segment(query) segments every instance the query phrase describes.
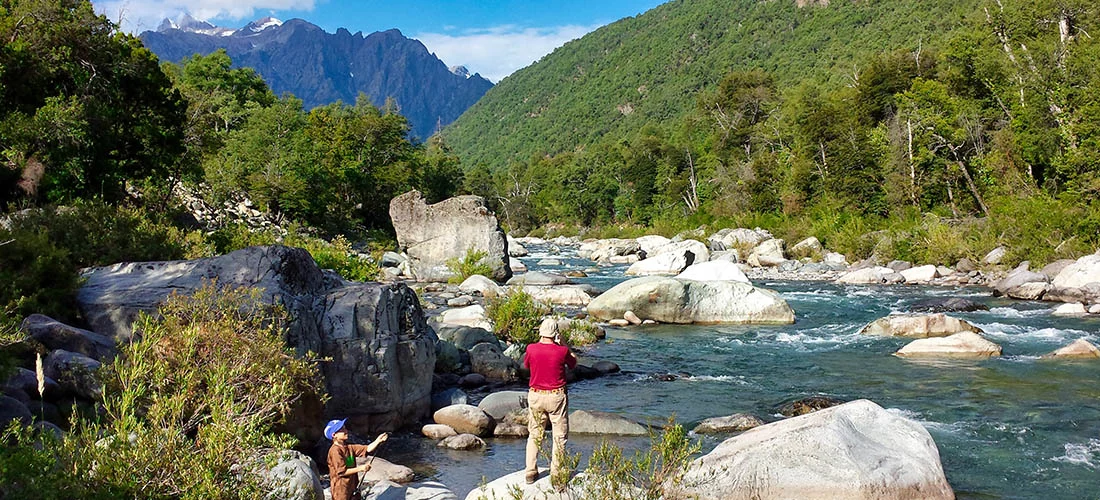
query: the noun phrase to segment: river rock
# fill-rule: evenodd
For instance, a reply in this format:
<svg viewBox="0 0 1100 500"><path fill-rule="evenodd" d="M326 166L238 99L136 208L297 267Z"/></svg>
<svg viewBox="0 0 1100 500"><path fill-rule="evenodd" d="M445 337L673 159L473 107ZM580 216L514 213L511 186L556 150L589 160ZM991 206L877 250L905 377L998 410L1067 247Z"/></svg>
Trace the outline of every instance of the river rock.
<svg viewBox="0 0 1100 500"><path fill-rule="evenodd" d="M507 236L508 251L509 257L524 257L529 254L528 250L521 244L510 236Z"/></svg>
<svg viewBox="0 0 1100 500"><path fill-rule="evenodd" d="M464 295L448 299L446 302L447 307L455 308L458 307L464 307L475 304L475 300L469 296Z"/></svg>
<svg viewBox="0 0 1100 500"><path fill-rule="evenodd" d="M476 345L482 343L495 343L499 344L497 337L490 331L484 328L454 325L441 325L438 331L438 335L440 339L452 342L457 348L468 351Z"/></svg>
<svg viewBox="0 0 1100 500"><path fill-rule="evenodd" d="M834 264L838 265L847 266L847 258L842 254L835 252L830 252L825 254L823 258L823 262L827 264Z"/></svg>
<svg viewBox="0 0 1100 500"><path fill-rule="evenodd" d="M904 337L913 338L943 337L962 332L969 332L982 333L982 330L963 320L940 313L933 314L893 314L873 321L860 330L859 334L870 335Z"/></svg>
<svg viewBox="0 0 1100 500"><path fill-rule="evenodd" d="M465 433L454 436L448 437L439 442L437 446L450 449L459 450L473 450L486 448L487 444L481 438L473 434Z"/></svg>
<svg viewBox="0 0 1100 500"><path fill-rule="evenodd" d="M672 243L672 240L663 236L657 235L646 235L635 239L644 253L648 256L652 256L657 254L656 250L666 246Z"/></svg>
<svg viewBox="0 0 1100 500"><path fill-rule="evenodd" d="M665 253L639 261L631 265L623 274L629 276L670 275L678 274L695 261L695 254L689 251L682 252L669 252Z"/></svg>
<svg viewBox="0 0 1100 500"><path fill-rule="evenodd" d="M583 434L622 435L631 435L638 436L648 434L646 428L635 422L615 414L597 411L576 410L569 415L569 425L570 433Z"/></svg>
<svg viewBox="0 0 1100 500"><path fill-rule="evenodd" d="M80 354L99 361L110 361L118 353L114 340L104 335L67 325L42 314L33 314L25 318L20 328L29 336L42 344L49 350L60 349Z"/></svg>
<svg viewBox="0 0 1100 500"><path fill-rule="evenodd" d="M681 485L670 485L665 498L735 499L777 498L820 499L954 499L954 494L944 474L937 447L929 434L920 424L887 411L867 400L858 400L814 413L761 426L726 440L709 453L691 462Z"/></svg>
<svg viewBox="0 0 1100 500"><path fill-rule="evenodd" d="M634 256L634 258L638 258L637 254L641 252L641 248L637 241L632 239L605 239L583 244L578 251L578 255L584 258L588 258L599 263L607 263L614 262L614 257Z"/></svg>
<svg viewBox="0 0 1100 500"><path fill-rule="evenodd" d="M456 494L441 483L434 481L427 481L412 483L405 485L383 480L370 486L370 493L365 496L363 500L458 500Z"/></svg>
<svg viewBox="0 0 1100 500"><path fill-rule="evenodd" d="M610 326L623 327L629 326L632 324L628 320L621 318L615 318L607 321Z"/></svg>
<svg viewBox="0 0 1100 500"><path fill-rule="evenodd" d="M499 422L495 427L493 433L494 437L523 438L527 438L529 435L529 430L526 425L522 425L508 422Z"/></svg>
<svg viewBox="0 0 1100 500"><path fill-rule="evenodd" d="M219 286L259 288L263 302L280 303L290 314L285 339L301 356L309 352L332 361L321 364L321 373L331 400L326 409L330 414L354 417L370 415L370 428L358 427L358 419L348 420L353 432L372 433L428 416L432 376L435 363L435 333L426 323L417 295L405 284L346 282L333 273L321 271L306 250L281 246L252 247L216 257L186 261L123 263L84 271L86 282L77 295L77 303L92 330L118 340L130 338L132 323L139 313L151 312L173 292L189 294L215 279ZM309 431L320 434L320 415Z"/></svg>
<svg viewBox="0 0 1100 500"><path fill-rule="evenodd" d="M641 325L642 321L633 311L627 310L629 311L624 312L623 319L627 320L630 323L634 325Z"/></svg>
<svg viewBox="0 0 1100 500"><path fill-rule="evenodd" d="M491 432L493 422L491 417L478 407L466 404L447 406L435 412L433 416L435 423L451 426L458 434L472 434L480 436L487 435Z"/></svg>
<svg viewBox="0 0 1100 500"><path fill-rule="evenodd" d="M962 332L947 337L918 339L906 345L896 352L896 356L906 358L974 358L978 359L1001 356L1001 347L985 339L979 334L972 332Z"/></svg>
<svg viewBox="0 0 1100 500"><path fill-rule="evenodd" d="M723 249L744 248L752 248L765 241L773 238L770 232L759 228L751 229L738 228L734 229L724 229L717 232L707 240L713 245L717 242Z"/></svg>
<svg viewBox="0 0 1100 500"><path fill-rule="evenodd" d="M591 302L592 297L588 292L586 286L582 285L560 285L556 286L523 286L522 290L537 301L555 305L572 306L584 306Z"/></svg>
<svg viewBox="0 0 1100 500"><path fill-rule="evenodd" d="M306 455L293 450L281 450L278 454L273 467L264 471L263 476L267 491L264 499L295 500L324 500L324 489L321 483L320 474L313 459Z"/></svg>
<svg viewBox="0 0 1100 500"><path fill-rule="evenodd" d="M460 284L458 290L464 293L477 293L484 297L495 297L501 294L502 290L494 281L484 276L475 274L469 277Z"/></svg>
<svg viewBox="0 0 1100 500"><path fill-rule="evenodd" d="M43 398L47 400L54 400L61 396L61 386L54 380L47 376L44 381L44 392L41 396L38 391L38 384L36 372L21 367L17 367L15 373L12 374L4 384L4 387L9 387L33 398Z"/></svg>
<svg viewBox="0 0 1100 500"><path fill-rule="evenodd" d="M891 269L895 272L899 273L903 271L911 269L914 266L910 262L902 260L893 260L885 266Z"/></svg>
<svg viewBox="0 0 1100 500"><path fill-rule="evenodd" d="M441 325L460 326L464 326L488 330L492 330L492 325L485 315L485 308L481 305L477 304L465 307L449 309L442 312L439 316L438 321Z"/></svg>
<svg viewBox="0 0 1100 500"><path fill-rule="evenodd" d="M1045 276L1051 281L1055 278L1067 267L1077 262L1075 259L1059 259L1043 267L1039 272Z"/></svg>
<svg viewBox="0 0 1100 500"><path fill-rule="evenodd" d="M471 195L458 196L428 206L419 192L414 190L390 200L389 212L399 245L409 258L412 271L418 279L435 281L446 280L437 270L441 266L445 267L449 259L463 259L469 250L481 251L487 254L481 261L491 267L493 279L502 282L511 277L506 237L495 216L488 208L483 198Z"/></svg>
<svg viewBox="0 0 1100 500"><path fill-rule="evenodd" d="M533 271L525 274L516 276L509 280L507 284L512 285L552 286L557 285L562 285L570 283L570 279L559 274L537 271Z"/></svg>
<svg viewBox="0 0 1100 500"><path fill-rule="evenodd" d="M1014 299L1025 300L1041 300L1052 287L1049 283L1035 281L1037 282L1029 282L1007 290L1004 295Z"/></svg>
<svg viewBox="0 0 1100 500"><path fill-rule="evenodd" d="M729 250L724 250L712 251L710 260L707 262L720 261L736 264L740 263L740 256L738 250L734 249Z"/></svg>
<svg viewBox="0 0 1100 500"><path fill-rule="evenodd" d="M829 397L823 396L810 396L785 403L778 408L778 412L782 415L788 417L795 417L833 407L844 403L844 401Z"/></svg>
<svg viewBox="0 0 1100 500"><path fill-rule="evenodd" d="M941 275L935 265L923 265L925 266L912 267L898 272L905 278L905 283L910 284L926 284L930 283Z"/></svg>
<svg viewBox="0 0 1100 500"><path fill-rule="evenodd" d="M0 395L0 427L6 429L12 420L16 420L20 422L24 425L30 425L34 417L26 405L22 402L14 398L4 395Z"/></svg>
<svg viewBox="0 0 1100 500"><path fill-rule="evenodd" d="M465 388L474 388L486 385L488 382L484 375L477 373L471 373L459 378L458 385Z"/></svg>
<svg viewBox="0 0 1100 500"><path fill-rule="evenodd" d="M495 420L501 420L512 411L526 407L526 403L528 395L528 391L500 391L487 395L477 406L481 409Z"/></svg>
<svg viewBox="0 0 1100 500"><path fill-rule="evenodd" d="M101 367L101 363L84 355L63 350L53 350L44 360L44 371L46 376L58 382L62 389L72 394L94 401L99 400L102 396L103 385L99 378L98 371Z"/></svg>
<svg viewBox="0 0 1100 500"><path fill-rule="evenodd" d="M675 276L677 279L701 281L734 281L746 283L750 283L749 279L736 263L725 261L709 261L691 265Z"/></svg>
<svg viewBox="0 0 1100 500"><path fill-rule="evenodd" d="M1026 260L993 286L995 296L1006 295L1012 290L1017 288L1025 284L1034 282L1046 284L1048 280L1046 276L1040 273L1033 272L1029 270L1029 265Z"/></svg>
<svg viewBox="0 0 1100 500"><path fill-rule="evenodd" d="M413 470L409 467L393 463L380 457L365 458L357 457L357 465L361 465L369 462L372 468L363 475L363 480L369 482L388 481L396 483L408 483L412 481L415 475Z"/></svg>
<svg viewBox="0 0 1100 500"><path fill-rule="evenodd" d="M1090 254L1082 257L1072 264L1066 266L1051 282L1052 285L1059 288L1080 288L1092 283L1100 283L1100 254Z"/></svg>
<svg viewBox="0 0 1100 500"><path fill-rule="evenodd" d="M839 277L835 282L843 284L884 284L887 280L887 276L891 274L896 274L891 268L880 266L873 266L849 272Z"/></svg>
<svg viewBox="0 0 1100 500"><path fill-rule="evenodd" d="M617 364L611 361L607 360L601 360L596 362L592 366L592 368L602 375L605 375L613 373L617 373L622 370Z"/></svg>
<svg viewBox="0 0 1100 500"><path fill-rule="evenodd" d="M1007 248L1000 246L988 252L982 260L983 264L991 265L995 265L1000 264L1003 260L1007 253Z"/></svg>
<svg viewBox="0 0 1100 500"><path fill-rule="evenodd" d="M468 395L459 388L453 387L432 395L432 406L433 412L437 410L448 406L462 404L467 404L468 400Z"/></svg>
<svg viewBox="0 0 1100 500"><path fill-rule="evenodd" d="M1052 314L1056 316L1083 316L1088 314L1086 307L1080 303L1066 303L1055 308Z"/></svg>
<svg viewBox="0 0 1100 500"><path fill-rule="evenodd" d="M795 258L801 258L806 257L815 260L819 260L825 253L823 246L816 237L811 236L804 239L791 247L789 253Z"/></svg>
<svg viewBox="0 0 1100 500"><path fill-rule="evenodd" d="M710 257L710 252L705 243L692 239L678 241L673 241L670 243L653 249L653 253L646 253L647 259L652 257L670 253L680 254L693 256L692 261L696 263L709 261Z"/></svg>
<svg viewBox="0 0 1100 500"><path fill-rule="evenodd" d="M951 298L934 298L924 299L913 304L908 309L913 312L929 312L933 313L952 312L970 312L982 310L990 310L987 305L968 299L953 297Z"/></svg>
<svg viewBox="0 0 1100 500"><path fill-rule="evenodd" d="M422 427L421 432L424 436L433 439L438 440L457 435L457 433L454 429L447 425L441 424L427 424Z"/></svg>
<svg viewBox="0 0 1100 500"><path fill-rule="evenodd" d="M517 366L514 360L504 354L498 342L494 341L480 343L469 349L470 362L472 371L484 375L489 382L513 382L517 380Z"/></svg>
<svg viewBox="0 0 1100 500"><path fill-rule="evenodd" d="M1085 339L1079 338L1071 343L1049 354L1042 357L1045 359L1096 359L1100 358L1100 349Z"/></svg>
<svg viewBox="0 0 1100 500"><path fill-rule="evenodd" d="M698 434L710 434L740 432L764 425L763 421L757 417L747 414L738 413L729 416L708 418L699 423L692 431Z"/></svg>
<svg viewBox="0 0 1100 500"><path fill-rule="evenodd" d="M755 267L770 267L777 266L787 260L784 253L784 240L774 238L765 241L754 247L749 256L747 257L746 262Z"/></svg>
<svg viewBox="0 0 1100 500"><path fill-rule="evenodd" d="M514 274L528 272L528 268L521 260L517 259L510 259L509 265Z"/></svg>
<svg viewBox="0 0 1100 500"><path fill-rule="evenodd" d="M591 499L600 498L595 494L585 489L586 475L582 473L573 476L564 491L559 491L552 485L548 469L540 467L538 480L532 484L526 484L525 471L520 470L495 479L474 489L466 496L464 500L501 500L510 499L533 500L564 500ZM627 495L619 498L640 498L644 496L640 491L638 495Z"/></svg>
<svg viewBox="0 0 1100 500"><path fill-rule="evenodd" d="M794 322L794 312L786 302L774 291L754 287L746 283L730 281L701 281L683 280L667 277L646 277L628 280L619 284L592 300L587 309L591 316L604 321L621 318L628 309L640 317L664 323L741 324L789 324Z"/></svg>

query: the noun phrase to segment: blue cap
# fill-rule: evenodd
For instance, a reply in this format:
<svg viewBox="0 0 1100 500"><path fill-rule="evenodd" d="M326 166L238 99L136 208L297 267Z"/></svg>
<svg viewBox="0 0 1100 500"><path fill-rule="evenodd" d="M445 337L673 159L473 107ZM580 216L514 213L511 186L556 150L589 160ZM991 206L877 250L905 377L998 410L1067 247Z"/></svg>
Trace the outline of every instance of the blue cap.
<svg viewBox="0 0 1100 500"><path fill-rule="evenodd" d="M332 420L327 423L324 430L324 435L328 440L332 440L334 434L342 428L343 428L346 421L346 419L342 419L338 420Z"/></svg>

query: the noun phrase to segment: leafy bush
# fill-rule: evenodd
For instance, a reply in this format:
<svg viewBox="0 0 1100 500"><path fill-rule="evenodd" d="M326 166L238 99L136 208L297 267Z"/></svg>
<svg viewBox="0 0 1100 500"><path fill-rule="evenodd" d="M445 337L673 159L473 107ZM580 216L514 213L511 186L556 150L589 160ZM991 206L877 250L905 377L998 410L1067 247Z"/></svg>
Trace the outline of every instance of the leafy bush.
<svg viewBox="0 0 1100 500"><path fill-rule="evenodd" d="M538 328L544 315L548 314L551 308L547 305L536 300L530 294L518 289L501 296L488 298L486 302L486 316L492 322L496 336L503 340L523 345L539 341Z"/></svg>
<svg viewBox="0 0 1100 500"><path fill-rule="evenodd" d="M12 322L32 313L43 313L64 321L75 317L75 294L80 282L75 265L68 250L51 241L45 228L32 229L21 226L10 231L0 230L0 261L0 308L12 316Z"/></svg>
<svg viewBox="0 0 1100 500"><path fill-rule="evenodd" d="M676 424L670 419L659 434L652 433L650 449L636 452L633 457L624 457L622 449L605 441L595 449L589 461L586 476L589 480L587 492L592 498L623 500L643 498L649 500L664 498L664 487L680 483L693 455L701 451L701 442L691 442L683 426Z"/></svg>
<svg viewBox="0 0 1100 500"><path fill-rule="evenodd" d="M595 324L584 321L572 321L566 329L560 331L562 337L567 345L576 346L590 345L595 343L598 339L599 332L598 328Z"/></svg>
<svg viewBox="0 0 1100 500"><path fill-rule="evenodd" d="M293 231L283 241L285 245L303 248L310 252L320 268L327 269L332 269L346 279L356 281L370 281L377 280L381 270L377 263L371 259L360 257L358 253L353 250L349 241L343 235L338 235L330 242L314 237L306 236Z"/></svg>
<svg viewBox="0 0 1100 500"><path fill-rule="evenodd" d="M281 329L287 318L281 308L262 303L258 290L221 288L209 283L190 297L171 296L156 317L145 315L134 326L142 339L121 345L118 357L100 373L105 383L103 413L98 421L83 421L62 440L40 440L10 429L4 436L15 443L0 459L0 470L15 471L20 480L0 486L4 498L257 498L263 495L259 469L268 463L269 451L291 447L294 438L273 434L271 429L288 415L294 402L319 386L315 367L285 348Z"/></svg>
<svg viewBox="0 0 1100 500"><path fill-rule="evenodd" d="M472 248L468 248L462 260L451 258L446 262L447 266L455 275L450 278L448 282L455 284L461 283L471 276L476 275L491 277L493 268L483 261L489 255L485 251Z"/></svg>

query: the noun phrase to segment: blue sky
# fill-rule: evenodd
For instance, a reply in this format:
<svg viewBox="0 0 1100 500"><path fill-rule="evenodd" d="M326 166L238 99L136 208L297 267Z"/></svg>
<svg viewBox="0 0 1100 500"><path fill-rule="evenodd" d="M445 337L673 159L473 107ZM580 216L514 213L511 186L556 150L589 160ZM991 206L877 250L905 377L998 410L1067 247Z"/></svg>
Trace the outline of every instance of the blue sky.
<svg viewBox="0 0 1100 500"><path fill-rule="evenodd" d="M176 18L184 12L219 26L236 28L261 17L272 16L282 20L301 17L332 33L341 27L366 33L396 28L408 37L418 39L448 65L462 65L496 82L508 74L533 62L568 41L618 19L639 14L660 4L664 0L560 0L551 2L444 0L430 1L279 0L153 0L143 1L121 0L93 0L97 10L119 24L123 30L136 34L156 28L163 18Z"/></svg>

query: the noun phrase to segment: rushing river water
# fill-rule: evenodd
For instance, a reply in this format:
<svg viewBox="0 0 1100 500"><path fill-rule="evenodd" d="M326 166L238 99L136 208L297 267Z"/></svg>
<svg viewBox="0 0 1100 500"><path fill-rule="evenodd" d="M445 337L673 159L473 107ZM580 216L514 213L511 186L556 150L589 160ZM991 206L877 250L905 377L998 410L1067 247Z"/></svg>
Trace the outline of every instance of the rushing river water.
<svg viewBox="0 0 1100 500"><path fill-rule="evenodd" d="M995 299L986 288L951 288L916 286L849 286L823 282L754 280L754 285L778 291L796 312L796 323L782 326L695 326L673 325L607 329L608 339L588 349L580 359L585 365L604 358L620 365L624 373L570 385L570 409L604 410L659 425L672 416L687 427L705 418L745 412L773 422L779 404L815 394L846 400L865 398L923 424L937 443L948 480L960 498L1100 498L1100 362L1045 361L1038 358L1078 338L1100 342L1100 319L1052 317L1053 304ZM962 297L989 305L990 311L951 313L984 329L987 338L1002 346L1004 356L988 360L913 361L891 356L907 340L861 336L856 332L868 322L893 312L908 311L911 304L932 297ZM443 451L426 439L405 437L391 458L451 487L462 498L485 478L491 479L522 469L524 440L491 439L485 452ZM537 266L544 252L521 259L533 270L591 269L591 261L561 256L562 266ZM580 280L605 289L622 280L623 267L611 267ZM571 435L570 449L587 457L597 439ZM645 445L648 439L617 439L617 443L631 450ZM704 453L718 444L721 438L702 437ZM671 382L652 378L656 373L683 374Z"/></svg>

